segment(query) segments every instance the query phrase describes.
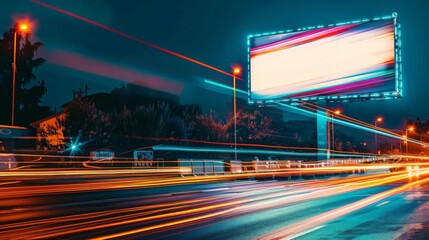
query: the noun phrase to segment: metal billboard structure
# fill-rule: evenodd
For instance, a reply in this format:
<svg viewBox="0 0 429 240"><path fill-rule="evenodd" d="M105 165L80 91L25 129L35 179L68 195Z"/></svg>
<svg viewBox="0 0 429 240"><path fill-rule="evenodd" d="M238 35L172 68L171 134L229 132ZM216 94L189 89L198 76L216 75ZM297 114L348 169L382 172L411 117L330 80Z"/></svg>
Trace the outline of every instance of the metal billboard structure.
<svg viewBox="0 0 429 240"><path fill-rule="evenodd" d="M403 96L401 41L401 28L397 18L397 12L389 16L325 25L321 25L259 34L249 35L247 39L248 49L248 102L252 104L268 105L279 103L297 105L303 102L312 102L324 108L330 102L342 102L395 99ZM330 154L328 120L330 116L323 108L318 108L317 113L317 139L319 152L318 159L330 159Z"/></svg>
<svg viewBox="0 0 429 240"><path fill-rule="evenodd" d="M401 97L403 92L402 77L400 27L396 14L394 12L391 16L325 25L252 35L248 36L248 103L266 103L279 102L295 104L301 101L324 101L328 102L337 101L353 101L391 99Z"/></svg>

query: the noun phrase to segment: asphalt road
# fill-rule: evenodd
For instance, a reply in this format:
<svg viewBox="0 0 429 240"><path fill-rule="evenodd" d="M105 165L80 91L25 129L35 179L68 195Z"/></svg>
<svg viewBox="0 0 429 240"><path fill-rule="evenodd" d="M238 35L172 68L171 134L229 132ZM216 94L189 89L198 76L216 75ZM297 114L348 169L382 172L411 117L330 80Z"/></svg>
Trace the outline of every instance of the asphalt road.
<svg viewBox="0 0 429 240"><path fill-rule="evenodd" d="M426 174L410 177L405 173L380 172L373 174L358 174L334 176L311 180L235 180L212 177L187 177L183 178L169 177L112 176L92 177L77 176L63 177L47 177L20 179L2 177L0 183L0 231L3 239L32 239L36 238L63 239L267 239L425 239L429 224L428 195L429 183Z"/></svg>

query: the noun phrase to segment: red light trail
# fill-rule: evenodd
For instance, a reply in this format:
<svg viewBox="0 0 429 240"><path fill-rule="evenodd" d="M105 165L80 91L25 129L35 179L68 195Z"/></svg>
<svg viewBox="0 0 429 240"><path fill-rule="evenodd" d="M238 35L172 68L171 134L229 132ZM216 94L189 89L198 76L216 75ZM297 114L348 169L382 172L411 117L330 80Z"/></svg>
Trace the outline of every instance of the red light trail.
<svg viewBox="0 0 429 240"><path fill-rule="evenodd" d="M230 73L217 68L202 62L186 56L164 48L135 37L118 30L112 28L94 21L76 14L56 7L47 4L36 0L29 0L32 2L42 6L64 14L80 20L86 22L114 33L132 40L143 44L161 51L183 59L199 65L210 69L226 75L232 77L234 75ZM238 79L244 81L242 78L236 77Z"/></svg>

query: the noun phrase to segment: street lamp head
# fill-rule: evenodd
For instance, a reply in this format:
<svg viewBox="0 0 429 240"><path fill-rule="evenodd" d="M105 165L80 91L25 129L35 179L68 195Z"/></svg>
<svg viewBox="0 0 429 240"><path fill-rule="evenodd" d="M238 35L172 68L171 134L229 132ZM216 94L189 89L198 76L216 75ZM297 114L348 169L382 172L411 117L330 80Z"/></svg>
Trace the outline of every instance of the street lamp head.
<svg viewBox="0 0 429 240"><path fill-rule="evenodd" d="M415 127L412 126L408 127L408 130L411 132L415 131L414 130L414 128Z"/></svg>
<svg viewBox="0 0 429 240"><path fill-rule="evenodd" d="M233 72L236 76L236 74L240 74L241 70L239 67L235 67L233 68Z"/></svg>
<svg viewBox="0 0 429 240"><path fill-rule="evenodd" d="M383 120L383 118L381 117L379 117L375 120L378 122L382 122Z"/></svg>
<svg viewBox="0 0 429 240"><path fill-rule="evenodd" d="M24 24L20 24L19 27L19 29L22 31L27 31L28 29L28 25L23 23Z"/></svg>
<svg viewBox="0 0 429 240"><path fill-rule="evenodd" d="M341 113L341 111L340 110L336 110L333 112L337 115L340 115Z"/></svg>

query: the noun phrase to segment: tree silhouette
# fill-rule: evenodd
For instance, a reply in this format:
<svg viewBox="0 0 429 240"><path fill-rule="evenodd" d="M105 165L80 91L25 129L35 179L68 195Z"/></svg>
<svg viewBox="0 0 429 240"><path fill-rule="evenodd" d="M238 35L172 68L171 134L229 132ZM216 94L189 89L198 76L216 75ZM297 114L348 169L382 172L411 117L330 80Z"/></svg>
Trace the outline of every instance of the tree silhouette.
<svg viewBox="0 0 429 240"><path fill-rule="evenodd" d="M202 114L196 115L194 120L192 124L194 125L190 134L193 139L208 141L219 142L223 142L227 140L227 128L223 120L219 118L213 110L208 114Z"/></svg>
<svg viewBox="0 0 429 240"><path fill-rule="evenodd" d="M103 111L95 105L91 99L86 99L78 98L73 101L64 107L64 111L66 115L64 123L65 135L73 139L79 139L79 144L84 144L83 149L87 149L108 148L112 143L112 117L110 113Z"/></svg>
<svg viewBox="0 0 429 240"><path fill-rule="evenodd" d="M43 107L39 106L41 98L47 91L44 81L36 80L35 70L45 62L45 59L36 57L36 52L44 45L40 42L31 43L29 34L23 34L17 31L17 49L16 54L17 58L15 100L15 123L19 125L24 125L49 115L49 107ZM0 108L1 112L0 117L0 123L5 124L10 124L11 120L12 86L12 69L14 45L14 35L15 31L18 27L17 23L13 28L3 34L3 38L0 39Z"/></svg>
<svg viewBox="0 0 429 240"><path fill-rule="evenodd" d="M255 110L253 111L241 111L237 113L237 142L242 143L262 143L269 138L271 130L271 126L272 118L262 115L260 110ZM231 142L234 138L234 123L233 118L227 122L226 126L228 135Z"/></svg>

